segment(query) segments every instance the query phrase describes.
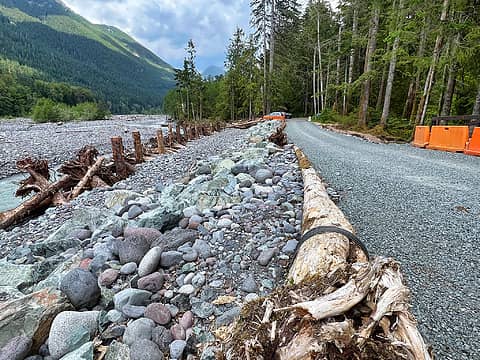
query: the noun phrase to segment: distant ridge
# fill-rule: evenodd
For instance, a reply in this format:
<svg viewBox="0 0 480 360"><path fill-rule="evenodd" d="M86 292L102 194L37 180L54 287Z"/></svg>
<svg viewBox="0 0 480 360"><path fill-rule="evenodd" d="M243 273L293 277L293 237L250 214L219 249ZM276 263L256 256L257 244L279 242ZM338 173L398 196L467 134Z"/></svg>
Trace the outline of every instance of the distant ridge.
<svg viewBox="0 0 480 360"><path fill-rule="evenodd" d="M50 80L63 82L88 88L95 92L97 96L110 104L113 112L137 112L161 106L166 92L174 86L174 71L170 65L125 33L112 26L93 24L75 13L58 0L0 0L0 57L18 62L42 73Z"/></svg>
<svg viewBox="0 0 480 360"><path fill-rule="evenodd" d="M202 72L202 74L203 76L207 78L210 77L215 77L221 75L223 75L225 72L224 68L219 66L213 65L209 66Z"/></svg>

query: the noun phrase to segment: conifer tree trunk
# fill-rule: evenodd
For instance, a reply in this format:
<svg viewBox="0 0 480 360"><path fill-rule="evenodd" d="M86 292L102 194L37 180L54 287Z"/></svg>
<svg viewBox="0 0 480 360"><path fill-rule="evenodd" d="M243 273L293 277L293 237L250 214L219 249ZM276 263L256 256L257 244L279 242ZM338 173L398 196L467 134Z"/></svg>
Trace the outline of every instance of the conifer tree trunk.
<svg viewBox="0 0 480 360"><path fill-rule="evenodd" d="M390 61L388 74L387 83L385 91L385 96L380 124L383 128L386 126L389 115L391 99L392 92L395 73L397 60L397 53L399 48L400 42L400 37L398 33L397 34L393 43L392 53ZM399 0L398 11L399 14L396 28L397 32L401 27L401 13L403 10L403 0Z"/></svg>
<svg viewBox="0 0 480 360"><path fill-rule="evenodd" d="M420 87L420 83L422 71L418 67L415 80L412 79L412 82L410 83L409 90L403 113L403 117L409 119L413 122L416 111L414 107L416 104L417 94ZM422 30L420 37L420 42L417 54L417 58L421 58L424 56L427 37L427 30L429 26L429 19L428 16Z"/></svg>
<svg viewBox="0 0 480 360"><path fill-rule="evenodd" d="M324 99L324 87L323 78L322 57L322 53L320 39L320 11L318 7L317 8L317 42L318 54L319 62L318 66L319 72L317 81L319 81L320 99L320 103L319 110L323 112L325 104ZM318 1L317 5L320 4Z"/></svg>
<svg viewBox="0 0 480 360"><path fill-rule="evenodd" d="M335 83L336 87L335 94L335 99L333 109L338 112L339 104L339 92L338 88L340 84L341 59L341 54L340 56L341 49L342 31L343 29L341 24L340 23L339 28L337 42L337 51L336 68Z"/></svg>
<svg viewBox="0 0 480 360"><path fill-rule="evenodd" d="M472 115L480 115L480 84L478 90L477 94L476 99L473 110Z"/></svg>
<svg viewBox="0 0 480 360"><path fill-rule="evenodd" d="M270 19L271 23L270 37L269 44L270 49L269 56L269 74L273 74L274 63L275 47L275 43L276 13L276 0L271 0L271 15Z"/></svg>
<svg viewBox="0 0 480 360"><path fill-rule="evenodd" d="M315 116L318 112L317 105L317 93L316 74L316 48L314 48L313 59L313 106L314 114Z"/></svg>
<svg viewBox="0 0 480 360"><path fill-rule="evenodd" d="M343 91L343 98L342 111L342 115L344 115L344 117L347 113L347 85L346 87L348 80L348 69L346 61L348 60L345 60L345 72L344 77L345 85Z"/></svg>
<svg viewBox="0 0 480 360"><path fill-rule="evenodd" d="M353 15L352 34L352 43L350 51L349 67L348 74L348 85L345 110L344 109L345 114L348 113L348 107L350 103L351 99L351 86L353 82L353 74L355 62L355 48L354 43L356 39L357 35L358 21L358 12L357 5L358 4L354 3Z"/></svg>
<svg viewBox="0 0 480 360"><path fill-rule="evenodd" d="M457 64L455 58L458 47L460 40L460 33L457 34L454 40L450 56L452 60L449 67L449 71L446 90L444 94L443 103L440 114L442 116L449 116L451 112L452 101L455 90L457 71Z"/></svg>
<svg viewBox="0 0 480 360"><path fill-rule="evenodd" d="M429 102L430 96L434 81L435 73L439 58L443 40L443 34L439 33L437 36L433 53L431 63L425 84L422 96L418 107L416 119L416 123L422 125L424 124L425 117ZM449 0L444 0L442 10L440 21L443 23L447 20L448 10L449 4Z"/></svg>
<svg viewBox="0 0 480 360"><path fill-rule="evenodd" d="M378 30L380 13L380 6L376 3L373 10L372 21L369 34L368 45L366 52L364 68L364 74L367 74L367 78L364 82L360 104L359 117L358 125L361 127L366 127L367 125L368 108L370 95L370 89L371 81L369 77L371 71L373 67L373 55L375 51L376 47L376 39Z"/></svg>
<svg viewBox="0 0 480 360"><path fill-rule="evenodd" d="M394 41L392 52L392 56L390 61L388 74L387 83L385 91L385 95L383 109L380 124L382 127L386 127L388 117L389 115L391 99L392 92L394 79L397 60L397 52L399 47L400 39L398 34Z"/></svg>

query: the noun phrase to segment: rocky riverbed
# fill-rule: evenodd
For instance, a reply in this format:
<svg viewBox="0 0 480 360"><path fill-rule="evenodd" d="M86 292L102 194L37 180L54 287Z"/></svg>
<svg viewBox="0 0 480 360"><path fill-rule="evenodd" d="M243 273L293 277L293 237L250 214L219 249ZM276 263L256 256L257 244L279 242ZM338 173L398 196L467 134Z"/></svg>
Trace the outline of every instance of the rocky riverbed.
<svg viewBox="0 0 480 360"><path fill-rule="evenodd" d="M165 116L157 115L153 116L141 115L130 115L126 116L115 116L107 120L36 124L30 119L0 120L0 152L2 156L0 160L0 179L18 173L15 162L21 158L30 156L49 160L52 169L75 156L77 152L85 145L93 145L102 153L109 153L111 144L110 139L114 136L123 136L126 147L131 148L133 143L131 131L139 129L144 139L154 137L160 125L165 124L167 120Z"/></svg>
<svg viewBox="0 0 480 360"><path fill-rule="evenodd" d="M93 359L94 355L103 354L105 359L215 359L214 333L233 322L245 304L267 294L285 280L285 274L298 244L302 216L303 188L301 176L292 147L279 148L264 140L278 124L270 122L246 130L227 130L191 143L177 154L161 156L140 166L136 175L108 190L97 190L83 195L67 207L52 209L40 218L11 231L0 233L0 239L7 255L0 263L0 359L50 360L55 359Z"/></svg>

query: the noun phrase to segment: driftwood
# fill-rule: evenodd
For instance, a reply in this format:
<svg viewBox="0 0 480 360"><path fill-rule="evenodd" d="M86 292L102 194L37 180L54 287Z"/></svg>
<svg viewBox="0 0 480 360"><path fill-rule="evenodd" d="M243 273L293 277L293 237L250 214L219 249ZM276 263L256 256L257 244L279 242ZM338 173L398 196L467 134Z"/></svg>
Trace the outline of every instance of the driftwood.
<svg viewBox="0 0 480 360"><path fill-rule="evenodd" d="M110 186L121 179L115 172L115 163L105 164L105 157L98 157L98 152L93 146L85 146L78 153L75 159L68 161L61 166L59 172L65 175L55 182L50 182L50 173L47 161L28 158L16 162L18 169L31 175L21 182L15 196L24 197L34 194L33 196L14 209L0 213L0 229L6 228L24 220L31 215L39 213L51 206L62 205L77 197L84 191L99 187Z"/></svg>
<svg viewBox="0 0 480 360"><path fill-rule="evenodd" d="M246 129L254 126L258 124L264 120L262 119L257 119L255 120L239 122L232 123L227 126L229 128Z"/></svg>
<svg viewBox="0 0 480 360"><path fill-rule="evenodd" d="M410 311L410 290L405 286L398 262L388 258L376 257L368 261L366 255L344 235L336 233L318 233L303 242L291 267L285 285L274 290L268 297L244 304L240 318L228 328L220 329L215 333L222 344L222 352L218 357L226 359L252 359L303 360L326 359L393 359L431 360L432 356L416 326L416 322ZM321 180L303 153L296 149L304 181L304 204L303 233L320 226L334 226L352 232L353 228L344 215L330 199Z"/></svg>
<svg viewBox="0 0 480 360"><path fill-rule="evenodd" d="M286 127L286 121L283 121L281 126L277 128L276 132L271 135L268 140L278 146L284 147L283 146L287 145L288 142L287 137L284 131Z"/></svg>

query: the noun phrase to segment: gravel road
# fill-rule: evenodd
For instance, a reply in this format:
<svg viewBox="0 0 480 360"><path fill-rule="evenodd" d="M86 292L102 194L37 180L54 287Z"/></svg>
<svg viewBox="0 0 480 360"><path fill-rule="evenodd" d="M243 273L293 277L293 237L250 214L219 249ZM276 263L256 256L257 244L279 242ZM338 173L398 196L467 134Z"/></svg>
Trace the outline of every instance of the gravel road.
<svg viewBox="0 0 480 360"><path fill-rule="evenodd" d="M79 122L71 122L59 124L50 123L36 124L31 119L0 120L0 179L19 172L15 164L20 158L29 156L48 159L52 165L56 166L75 156L76 152L85 145L93 145L102 153L108 152L110 148L110 138L114 136L122 136L126 147L133 147L131 131L140 130L143 140L154 136L160 125L166 122L165 116L124 115L115 116L110 120Z"/></svg>
<svg viewBox="0 0 480 360"><path fill-rule="evenodd" d="M479 359L480 329L480 271L480 246L480 158L451 153L418 149L405 144L373 144L355 137L347 136L320 129L317 125L301 120L291 120L287 129L289 139L303 149L327 183L342 196L339 205L349 218L371 253L393 257L401 262L408 283L413 293L413 310L419 322L421 332L433 346L435 353L439 359Z"/></svg>

